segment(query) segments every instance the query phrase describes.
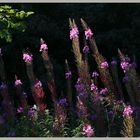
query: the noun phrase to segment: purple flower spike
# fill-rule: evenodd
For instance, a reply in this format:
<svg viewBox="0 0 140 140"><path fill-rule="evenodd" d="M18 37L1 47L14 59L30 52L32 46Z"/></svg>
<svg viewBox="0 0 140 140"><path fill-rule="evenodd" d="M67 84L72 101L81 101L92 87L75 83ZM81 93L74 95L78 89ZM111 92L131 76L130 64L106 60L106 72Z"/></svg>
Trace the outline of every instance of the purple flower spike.
<svg viewBox="0 0 140 140"><path fill-rule="evenodd" d="M72 75L71 71L69 71L65 73L66 80L67 79L71 79Z"/></svg>
<svg viewBox="0 0 140 140"><path fill-rule="evenodd" d="M85 47L84 45L83 52L84 53L86 54L89 53L89 48L87 45Z"/></svg>
<svg viewBox="0 0 140 140"><path fill-rule="evenodd" d="M108 68L109 66L107 62L107 61L101 63L101 68L104 69Z"/></svg>
<svg viewBox="0 0 140 140"><path fill-rule="evenodd" d="M86 40L91 38L93 35L93 34L90 28L85 31Z"/></svg>
<svg viewBox="0 0 140 140"><path fill-rule="evenodd" d="M77 27L73 27L70 31L70 38L71 40L77 38L78 38L78 36L79 32Z"/></svg>

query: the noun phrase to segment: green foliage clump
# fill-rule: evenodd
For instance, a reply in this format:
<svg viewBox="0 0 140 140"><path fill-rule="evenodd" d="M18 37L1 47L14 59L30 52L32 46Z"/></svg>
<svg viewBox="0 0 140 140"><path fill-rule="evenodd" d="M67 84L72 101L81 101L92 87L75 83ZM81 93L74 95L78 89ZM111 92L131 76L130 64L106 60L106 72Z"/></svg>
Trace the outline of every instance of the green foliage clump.
<svg viewBox="0 0 140 140"><path fill-rule="evenodd" d="M7 43L8 42L11 42L12 40L12 35L13 31L15 31L24 32L26 28L26 26L24 20L26 18L33 14L35 12L30 12L20 11L16 9L12 9L12 7L7 5L3 5L5 6L0 6L0 37L1 39L5 39Z"/></svg>

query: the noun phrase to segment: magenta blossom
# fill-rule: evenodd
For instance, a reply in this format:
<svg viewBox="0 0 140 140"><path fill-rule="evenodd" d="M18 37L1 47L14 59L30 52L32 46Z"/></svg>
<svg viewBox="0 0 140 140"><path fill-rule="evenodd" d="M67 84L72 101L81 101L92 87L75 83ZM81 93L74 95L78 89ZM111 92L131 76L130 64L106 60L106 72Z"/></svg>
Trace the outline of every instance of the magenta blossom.
<svg viewBox="0 0 140 140"><path fill-rule="evenodd" d="M83 130L82 134L88 137L92 137L94 134L94 129L90 126L92 125L86 124L85 124L83 128Z"/></svg>
<svg viewBox="0 0 140 140"><path fill-rule="evenodd" d="M74 39L78 37L79 32L77 27L73 27L70 31L70 39Z"/></svg>
<svg viewBox="0 0 140 140"><path fill-rule="evenodd" d="M122 61L121 64L121 68L123 69L124 73L128 70L129 70L129 66L130 66L129 62L125 61Z"/></svg>
<svg viewBox="0 0 140 140"><path fill-rule="evenodd" d="M124 117L128 117L131 116L132 112L133 114L133 111L130 105L128 107L127 105L124 109L123 114Z"/></svg>
<svg viewBox="0 0 140 140"><path fill-rule="evenodd" d="M106 88L105 88L101 90L100 93L102 95L104 95L108 93L108 89Z"/></svg>
<svg viewBox="0 0 140 140"><path fill-rule="evenodd" d="M42 85L41 81L39 81L34 85L37 89L38 88L42 87Z"/></svg>
<svg viewBox="0 0 140 140"><path fill-rule="evenodd" d="M22 84L21 80L16 80L15 82L15 86L17 86L22 85Z"/></svg>
<svg viewBox="0 0 140 140"><path fill-rule="evenodd" d="M97 86L93 83L91 85L91 91L97 91L98 90Z"/></svg>
<svg viewBox="0 0 140 140"><path fill-rule="evenodd" d="M47 44L43 43L44 44L41 44L40 48L40 52L48 50Z"/></svg>
<svg viewBox="0 0 140 140"><path fill-rule="evenodd" d="M115 61L114 59L111 63L112 65L116 65L117 63L116 59Z"/></svg>
<svg viewBox="0 0 140 140"><path fill-rule="evenodd" d="M108 68L109 66L107 62L107 61L101 63L101 68L104 69Z"/></svg>
<svg viewBox="0 0 140 140"><path fill-rule="evenodd" d="M96 71L92 73L92 77L94 78L99 76L99 75Z"/></svg>
<svg viewBox="0 0 140 140"><path fill-rule="evenodd" d="M92 37L93 35L93 34L90 28L88 28L85 32L86 40Z"/></svg>
<svg viewBox="0 0 140 140"><path fill-rule="evenodd" d="M20 108L17 108L17 113L23 113L24 109L22 107L18 107Z"/></svg>
<svg viewBox="0 0 140 140"><path fill-rule="evenodd" d="M32 55L33 54L23 53L23 60L26 62L31 62L33 60Z"/></svg>
<svg viewBox="0 0 140 140"><path fill-rule="evenodd" d="M71 79L72 74L71 71L69 71L65 73L66 80L67 79Z"/></svg>

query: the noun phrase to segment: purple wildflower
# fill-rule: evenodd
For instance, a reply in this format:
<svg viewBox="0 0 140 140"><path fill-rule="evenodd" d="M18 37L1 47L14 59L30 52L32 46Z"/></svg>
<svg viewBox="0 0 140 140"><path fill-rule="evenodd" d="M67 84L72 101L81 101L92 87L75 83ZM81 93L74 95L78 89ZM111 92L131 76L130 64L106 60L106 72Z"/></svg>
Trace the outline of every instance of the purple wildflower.
<svg viewBox="0 0 140 140"><path fill-rule="evenodd" d="M73 27L70 31L70 39L74 39L78 37L79 32L77 27Z"/></svg>
<svg viewBox="0 0 140 140"><path fill-rule="evenodd" d="M7 85L3 83L0 85L0 90L4 90L3 89L7 88Z"/></svg>
<svg viewBox="0 0 140 140"><path fill-rule="evenodd" d="M127 56L126 55L123 61L130 62L130 58Z"/></svg>
<svg viewBox="0 0 140 140"><path fill-rule="evenodd" d="M17 113L23 113L24 109L21 107L20 106L17 110Z"/></svg>
<svg viewBox="0 0 140 140"><path fill-rule="evenodd" d="M132 112L133 114L133 111L130 105L126 106L125 107L123 113L124 118L125 117L127 117L131 116Z"/></svg>
<svg viewBox="0 0 140 140"><path fill-rule="evenodd" d="M86 40L91 38L93 35L93 34L90 28L88 28L85 32Z"/></svg>
<svg viewBox="0 0 140 140"><path fill-rule="evenodd" d="M122 61L121 64L121 68L123 69L124 73L128 70L130 65L129 62L125 61Z"/></svg>
<svg viewBox="0 0 140 140"><path fill-rule="evenodd" d="M29 109L28 114L28 116L32 118L32 117L36 117L37 115L37 108L35 104L33 107Z"/></svg>
<svg viewBox="0 0 140 140"><path fill-rule="evenodd" d="M129 65L131 68L137 68L137 64L134 62Z"/></svg>
<svg viewBox="0 0 140 140"><path fill-rule="evenodd" d="M84 53L86 54L89 53L89 48L87 45L85 47L84 45L83 52Z"/></svg>
<svg viewBox="0 0 140 140"><path fill-rule="evenodd" d="M101 63L101 68L104 69L108 68L109 66L107 62L107 61Z"/></svg>
<svg viewBox="0 0 140 140"><path fill-rule="evenodd" d="M117 63L116 59L115 61L114 59L111 63L112 65L116 65Z"/></svg>
<svg viewBox="0 0 140 140"><path fill-rule="evenodd" d="M66 80L67 79L71 79L72 75L71 71L69 71L65 73Z"/></svg>
<svg viewBox="0 0 140 140"><path fill-rule="evenodd" d="M22 84L21 80L16 80L15 82L15 86L17 86L22 85Z"/></svg>
<svg viewBox="0 0 140 140"><path fill-rule="evenodd" d="M96 72L93 72L92 75L93 78L98 77L100 75Z"/></svg>
<svg viewBox="0 0 140 140"><path fill-rule="evenodd" d="M37 88L43 87L42 86L42 85L41 81L39 81L35 83L37 84L33 85Z"/></svg>
<svg viewBox="0 0 140 140"><path fill-rule="evenodd" d="M40 52L48 50L47 44L43 43L44 44L41 44L40 48Z"/></svg>
<svg viewBox="0 0 140 140"><path fill-rule="evenodd" d="M101 88L100 94L103 95L107 94L108 93L108 89L106 88L102 89Z"/></svg>
<svg viewBox="0 0 140 140"><path fill-rule="evenodd" d="M84 91L84 83L83 85L80 78L78 78L77 83L75 86L78 93L80 93Z"/></svg>
<svg viewBox="0 0 140 140"><path fill-rule="evenodd" d="M31 62L33 60L32 55L32 54L27 53L23 53L23 60L26 62Z"/></svg>
<svg viewBox="0 0 140 140"><path fill-rule="evenodd" d="M113 111L109 111L108 114L109 118L112 118L114 114Z"/></svg>
<svg viewBox="0 0 140 140"><path fill-rule="evenodd" d="M61 99L59 100L59 104L62 106L67 106L68 105L67 102L66 98Z"/></svg>
<svg viewBox="0 0 140 140"><path fill-rule="evenodd" d="M83 130L82 134L88 137L90 137L94 135L94 129L90 126L92 125L86 124L83 126Z"/></svg>
<svg viewBox="0 0 140 140"><path fill-rule="evenodd" d="M126 74L123 79L124 84L125 83L129 81L129 78Z"/></svg>

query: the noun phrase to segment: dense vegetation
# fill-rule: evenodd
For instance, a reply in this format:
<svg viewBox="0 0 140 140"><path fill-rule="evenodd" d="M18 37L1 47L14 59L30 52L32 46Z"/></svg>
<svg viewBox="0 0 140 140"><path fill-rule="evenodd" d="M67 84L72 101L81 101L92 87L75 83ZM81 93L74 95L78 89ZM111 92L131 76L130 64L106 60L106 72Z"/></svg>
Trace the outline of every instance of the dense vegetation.
<svg viewBox="0 0 140 140"><path fill-rule="evenodd" d="M139 120L140 113L139 109L140 103L139 74L140 68L139 63L140 59L139 54L139 37L140 19L139 17L140 13L139 4L68 4L10 4L13 9L8 6L1 6L0 11L1 24L0 37L0 45L1 49L0 62L0 78L1 86L0 90L1 94L0 98L1 104L0 129L5 130L0 133L1 136L70 136L124 136L128 137L139 136L140 123ZM79 120L75 124L75 119ZM88 25L84 22L87 21ZM80 20L82 18L85 20Z"/></svg>

